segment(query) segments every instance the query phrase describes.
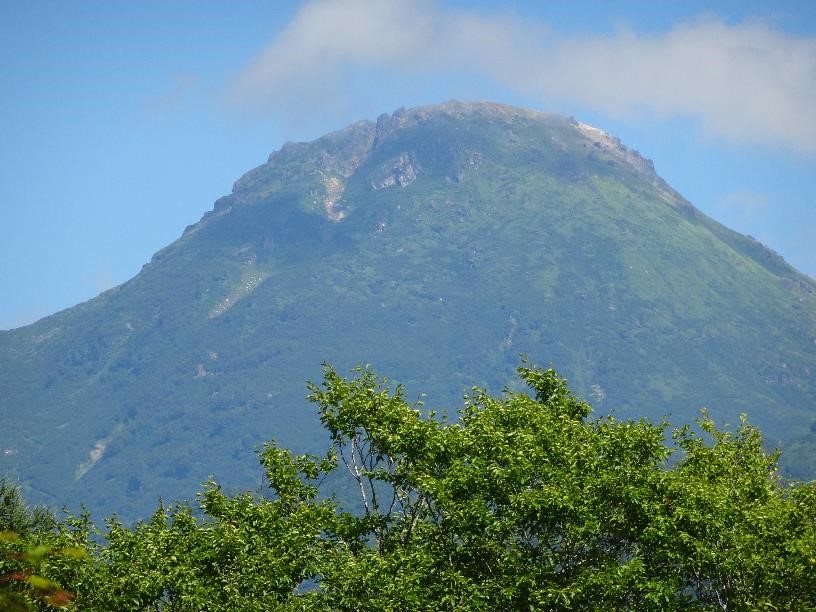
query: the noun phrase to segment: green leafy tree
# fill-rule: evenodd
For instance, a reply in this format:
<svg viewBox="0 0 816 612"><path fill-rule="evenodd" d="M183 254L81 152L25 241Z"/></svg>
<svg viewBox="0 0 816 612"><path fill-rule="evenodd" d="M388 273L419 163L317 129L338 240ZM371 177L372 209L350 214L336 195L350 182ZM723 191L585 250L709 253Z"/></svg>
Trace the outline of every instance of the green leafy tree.
<svg viewBox="0 0 816 612"><path fill-rule="evenodd" d="M87 547L87 531L82 531L82 527L88 524L82 519L69 519L60 524L48 509L40 506L29 508L24 502L18 485L0 479L0 610L25 611L37 607L49 609L68 607L74 597L73 593L61 587L55 576L67 578L74 584L81 585L81 570L77 572L82 561L89 557Z"/></svg>
<svg viewBox="0 0 816 612"><path fill-rule="evenodd" d="M720 609L771 608L806 608L816 605L815 485L781 482L776 471L777 455L764 452L759 432L744 421L735 434L718 431L707 416L699 421L702 437L686 426L674 434L679 457L671 466L668 461L673 450L665 445L665 425L589 417L591 407L575 398L557 372L524 366L518 372L533 394L510 392L497 399L478 389L469 397L457 423L448 424L407 405L401 387L393 393L369 371L359 371L357 379L345 380L328 367L322 388L310 387L334 446L363 500L363 516L341 514L334 562L324 570L321 584L326 604L333 609L491 609L618 608L655 609L711 607Z"/></svg>
<svg viewBox="0 0 816 612"><path fill-rule="evenodd" d="M308 386L331 442L325 457L297 456L271 443L259 453L270 493L227 495L212 481L201 493L198 511L184 505L159 509L152 518L130 530L115 519L109 521L106 547L88 544L88 527L79 518L46 531L50 542L75 541L91 551L93 559L56 556L41 575L73 590L77 598L67 605L84 610L321 610L814 609L816 600L816 485L782 481L776 473L777 454L765 453L759 432L744 420L735 432L720 431L705 414L696 426L673 431L674 444L668 444L667 425L592 417L589 405L573 396L557 372L523 365L518 370L530 393L508 391L498 398L475 388L453 423L406 401L404 391L364 368L348 379L326 366L322 384Z"/></svg>

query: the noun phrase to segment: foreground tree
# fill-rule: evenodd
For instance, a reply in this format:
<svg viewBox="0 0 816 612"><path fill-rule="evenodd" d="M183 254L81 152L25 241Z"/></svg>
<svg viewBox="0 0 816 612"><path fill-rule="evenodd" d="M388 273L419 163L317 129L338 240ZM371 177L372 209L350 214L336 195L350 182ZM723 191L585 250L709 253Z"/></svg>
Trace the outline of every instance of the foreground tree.
<svg viewBox="0 0 816 612"><path fill-rule="evenodd" d="M704 415L696 432L688 427L674 432L674 446L666 446L666 425L590 418L590 407L570 394L565 382L553 371L524 366L518 372L533 394L509 392L498 398L476 389L452 424L406 402L403 388L392 389L367 369L346 380L327 366L322 385L309 388L332 443L325 457L298 456L270 444L260 453L271 496L227 496L212 482L201 496L201 519L188 507L160 508L151 520L131 529L109 521L108 545L92 551L94 560L80 559L47 566L48 578L75 591L77 610L404 610L695 609L806 609L816 607L816 484L784 483L776 474L776 456L764 453L759 432L744 421L735 433L720 432ZM60 527L61 538L80 533Z"/></svg>
<svg viewBox="0 0 816 612"><path fill-rule="evenodd" d="M311 388L335 447L366 501L364 518L346 520L352 526L338 536L337 561L324 575L323 590L332 607L350 609L388 609L396 601L411 601L405 608L444 609L666 608L713 607L724 609L768 607L796 608L816 605L816 490L813 485L784 484L776 474L776 456L764 453L759 432L744 422L735 434L719 432L707 417L700 420L703 438L687 427L673 434L681 457L670 469L666 461L673 452L664 443L665 426L603 418L589 421L590 406L574 398L555 371L521 367L518 372L534 394L509 393L498 399L478 390L469 398L457 424L447 425L406 406L401 388L393 395L368 371L349 382L327 369L323 389Z"/></svg>
<svg viewBox="0 0 816 612"><path fill-rule="evenodd" d="M0 611L25 611L35 606L47 608L60 608L68 606L75 596L63 588L54 576L58 575L76 585L83 583L81 577L88 566L89 555L88 524L87 517L73 518L60 523L47 508L36 506L30 509L23 501L19 486L2 478L0 482Z"/></svg>

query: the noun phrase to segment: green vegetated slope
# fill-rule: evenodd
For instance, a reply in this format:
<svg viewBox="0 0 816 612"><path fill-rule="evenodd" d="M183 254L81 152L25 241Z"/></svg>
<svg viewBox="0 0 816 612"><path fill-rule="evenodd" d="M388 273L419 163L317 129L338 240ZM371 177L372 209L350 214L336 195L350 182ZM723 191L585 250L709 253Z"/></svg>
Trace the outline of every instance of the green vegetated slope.
<svg viewBox="0 0 816 612"><path fill-rule="evenodd" d="M189 498L210 473L227 487L257 486L261 473L247 454L270 437L299 452L324 446L316 416L303 399L306 379L318 379L324 359L342 370L364 362L412 388L428 391L427 406L457 405L463 391L476 384L497 392L512 382L520 353L557 367L598 412L688 422L706 405L716 420L737 423L741 411L762 428L770 443L791 450L783 462L796 477L812 477L816 400L816 285L757 242L729 230L699 212L655 174L650 162L605 133L567 118L493 104L451 103L381 116L377 123L361 122L310 143L289 143L237 182L232 193L155 258L134 279L85 303L20 329L0 333L1 472L20 477L30 500L75 504L82 500L99 513L119 512L125 519L148 514L158 497Z"/></svg>

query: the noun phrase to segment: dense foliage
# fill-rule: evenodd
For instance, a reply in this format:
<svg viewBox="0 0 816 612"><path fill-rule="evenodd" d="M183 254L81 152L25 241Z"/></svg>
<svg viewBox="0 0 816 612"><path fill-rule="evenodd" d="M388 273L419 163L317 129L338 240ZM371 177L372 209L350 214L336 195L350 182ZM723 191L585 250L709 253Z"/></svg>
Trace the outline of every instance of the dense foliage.
<svg viewBox="0 0 816 612"><path fill-rule="evenodd" d="M267 495L227 495L212 481L201 494L199 511L183 505L161 509L131 530L115 519L109 521L105 545L94 545L86 518L56 524L29 516L11 487L4 490L5 506L0 531L19 533L19 538L0 541L0 589L42 607L58 605L85 610L493 610L610 609L809 609L816 606L816 485L782 481L776 472L776 455L764 452L759 432L744 421L734 433L719 431L705 415L694 428L677 429L668 443L666 425L592 417L589 405L575 398L555 371L523 366L517 371L532 393L509 391L497 397L475 388L454 423L425 412L367 369L346 380L327 366L322 385L309 388L332 444L324 456L295 455L271 443L259 454L268 485ZM49 603L30 582L7 580L27 570L25 550L40 547L37 570L43 585L63 585L75 597ZM353 505L325 491L327 487L359 497ZM89 555L64 554L79 548Z"/></svg>

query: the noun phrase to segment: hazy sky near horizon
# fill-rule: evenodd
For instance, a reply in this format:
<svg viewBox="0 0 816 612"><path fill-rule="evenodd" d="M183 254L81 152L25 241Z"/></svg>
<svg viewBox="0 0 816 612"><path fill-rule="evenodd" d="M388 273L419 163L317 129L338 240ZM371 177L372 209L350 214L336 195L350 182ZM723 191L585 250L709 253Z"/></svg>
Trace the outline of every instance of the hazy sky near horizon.
<svg viewBox="0 0 816 612"><path fill-rule="evenodd" d="M0 4L0 294L0 329L20 326L85 300L134 276L155 251L175 240L188 225L197 221L242 173L260 164L287 140L309 140L358 120L396 109L457 99L490 100L572 115L609 132L654 161L657 172L706 214L734 229L757 237L802 271L816 278L816 7L813 1L680 2L470 2L451 0L352 0L200 2L190 0L78 2L9 0Z"/></svg>

